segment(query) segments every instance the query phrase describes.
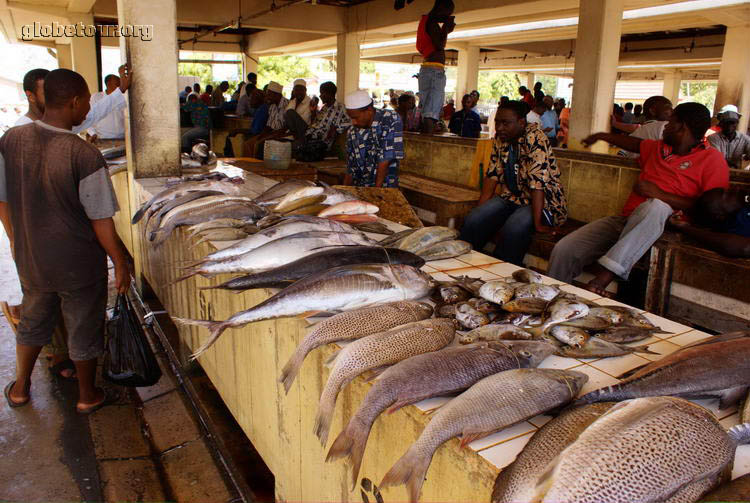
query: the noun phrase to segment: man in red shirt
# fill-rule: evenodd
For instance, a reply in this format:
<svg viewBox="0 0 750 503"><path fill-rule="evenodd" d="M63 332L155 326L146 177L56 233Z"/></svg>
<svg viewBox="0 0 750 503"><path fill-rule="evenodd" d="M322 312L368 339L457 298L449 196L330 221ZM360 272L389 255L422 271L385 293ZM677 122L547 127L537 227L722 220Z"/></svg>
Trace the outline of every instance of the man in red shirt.
<svg viewBox="0 0 750 503"><path fill-rule="evenodd" d="M530 111L534 106L535 102L533 94L530 92L526 86L519 86L519 93L521 97L521 101L524 101L528 105Z"/></svg>
<svg viewBox="0 0 750 503"><path fill-rule="evenodd" d="M719 151L707 145L703 139L711 119L709 110L699 103L684 103L675 108L664 130L662 140L644 140L636 137L601 133L594 134L582 141L587 146L601 140L627 150L640 153L639 161L641 174L626 203L621 216L606 217L590 223L562 239L554 248L550 260L548 275L569 283L580 274L584 267L596 261L596 276L588 285L589 290L604 295L607 287L616 276L627 279L633 266L662 234L667 221L674 212L688 210L704 192L717 188L727 188L729 184L728 165Z"/></svg>

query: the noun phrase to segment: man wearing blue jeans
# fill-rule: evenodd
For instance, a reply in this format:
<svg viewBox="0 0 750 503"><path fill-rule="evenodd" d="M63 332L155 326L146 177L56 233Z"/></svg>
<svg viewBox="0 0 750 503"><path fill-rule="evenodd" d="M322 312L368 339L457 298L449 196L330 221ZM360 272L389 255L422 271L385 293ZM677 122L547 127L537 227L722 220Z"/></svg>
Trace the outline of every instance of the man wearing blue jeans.
<svg viewBox="0 0 750 503"><path fill-rule="evenodd" d="M416 46L424 60L418 75L420 99L424 121L423 131L428 134L432 134L439 119L444 104L446 80L445 69L445 48L447 37L456 27L453 14L454 5L452 0L435 0L434 7L427 15L423 15L419 23Z"/></svg>
<svg viewBox="0 0 750 503"><path fill-rule="evenodd" d="M518 100L500 104L495 119L496 138L478 206L467 217L461 231L461 239L471 243L475 250L480 252L497 231L501 230L501 241L496 245L495 256L504 261L521 266L534 232L554 233L554 228L563 224L567 217L567 206L560 179L560 173L547 137L537 124L526 122L526 105Z"/></svg>

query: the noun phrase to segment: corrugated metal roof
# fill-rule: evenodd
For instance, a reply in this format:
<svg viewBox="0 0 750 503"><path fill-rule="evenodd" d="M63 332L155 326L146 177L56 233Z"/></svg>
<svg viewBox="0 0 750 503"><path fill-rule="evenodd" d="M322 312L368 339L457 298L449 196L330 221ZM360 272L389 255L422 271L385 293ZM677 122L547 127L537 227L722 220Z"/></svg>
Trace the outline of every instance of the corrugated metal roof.
<svg viewBox="0 0 750 503"><path fill-rule="evenodd" d="M652 81L619 81L616 83L615 96L615 101L620 102L627 101L637 103L641 103L651 96L663 94L663 82L660 80Z"/></svg>

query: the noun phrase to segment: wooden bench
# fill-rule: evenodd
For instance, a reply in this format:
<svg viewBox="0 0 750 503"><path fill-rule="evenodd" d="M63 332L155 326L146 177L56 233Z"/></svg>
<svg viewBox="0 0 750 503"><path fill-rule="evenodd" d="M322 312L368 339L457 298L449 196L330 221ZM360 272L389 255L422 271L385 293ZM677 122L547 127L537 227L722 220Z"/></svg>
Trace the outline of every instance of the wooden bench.
<svg viewBox="0 0 750 503"><path fill-rule="evenodd" d="M406 173L401 173L399 177L399 187L411 205L419 209L434 213L434 224L455 228L459 228L467 214L477 205L480 195L480 191L439 181L434 179ZM422 220L426 219L421 216Z"/></svg>

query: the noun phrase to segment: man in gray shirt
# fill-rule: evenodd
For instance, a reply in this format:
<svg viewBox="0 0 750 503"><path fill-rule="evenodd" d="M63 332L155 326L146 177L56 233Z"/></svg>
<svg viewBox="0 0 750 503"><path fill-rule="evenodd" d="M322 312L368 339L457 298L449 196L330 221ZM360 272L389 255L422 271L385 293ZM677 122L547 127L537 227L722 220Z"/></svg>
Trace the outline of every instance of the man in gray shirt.
<svg viewBox="0 0 750 503"><path fill-rule="evenodd" d="M739 120L741 116L738 112L737 107L733 105L726 105L717 116L719 120L719 124L721 131L709 136L708 139L709 144L721 152L724 156L731 169L742 169L742 164L743 160L750 159L750 136L737 131Z"/></svg>

